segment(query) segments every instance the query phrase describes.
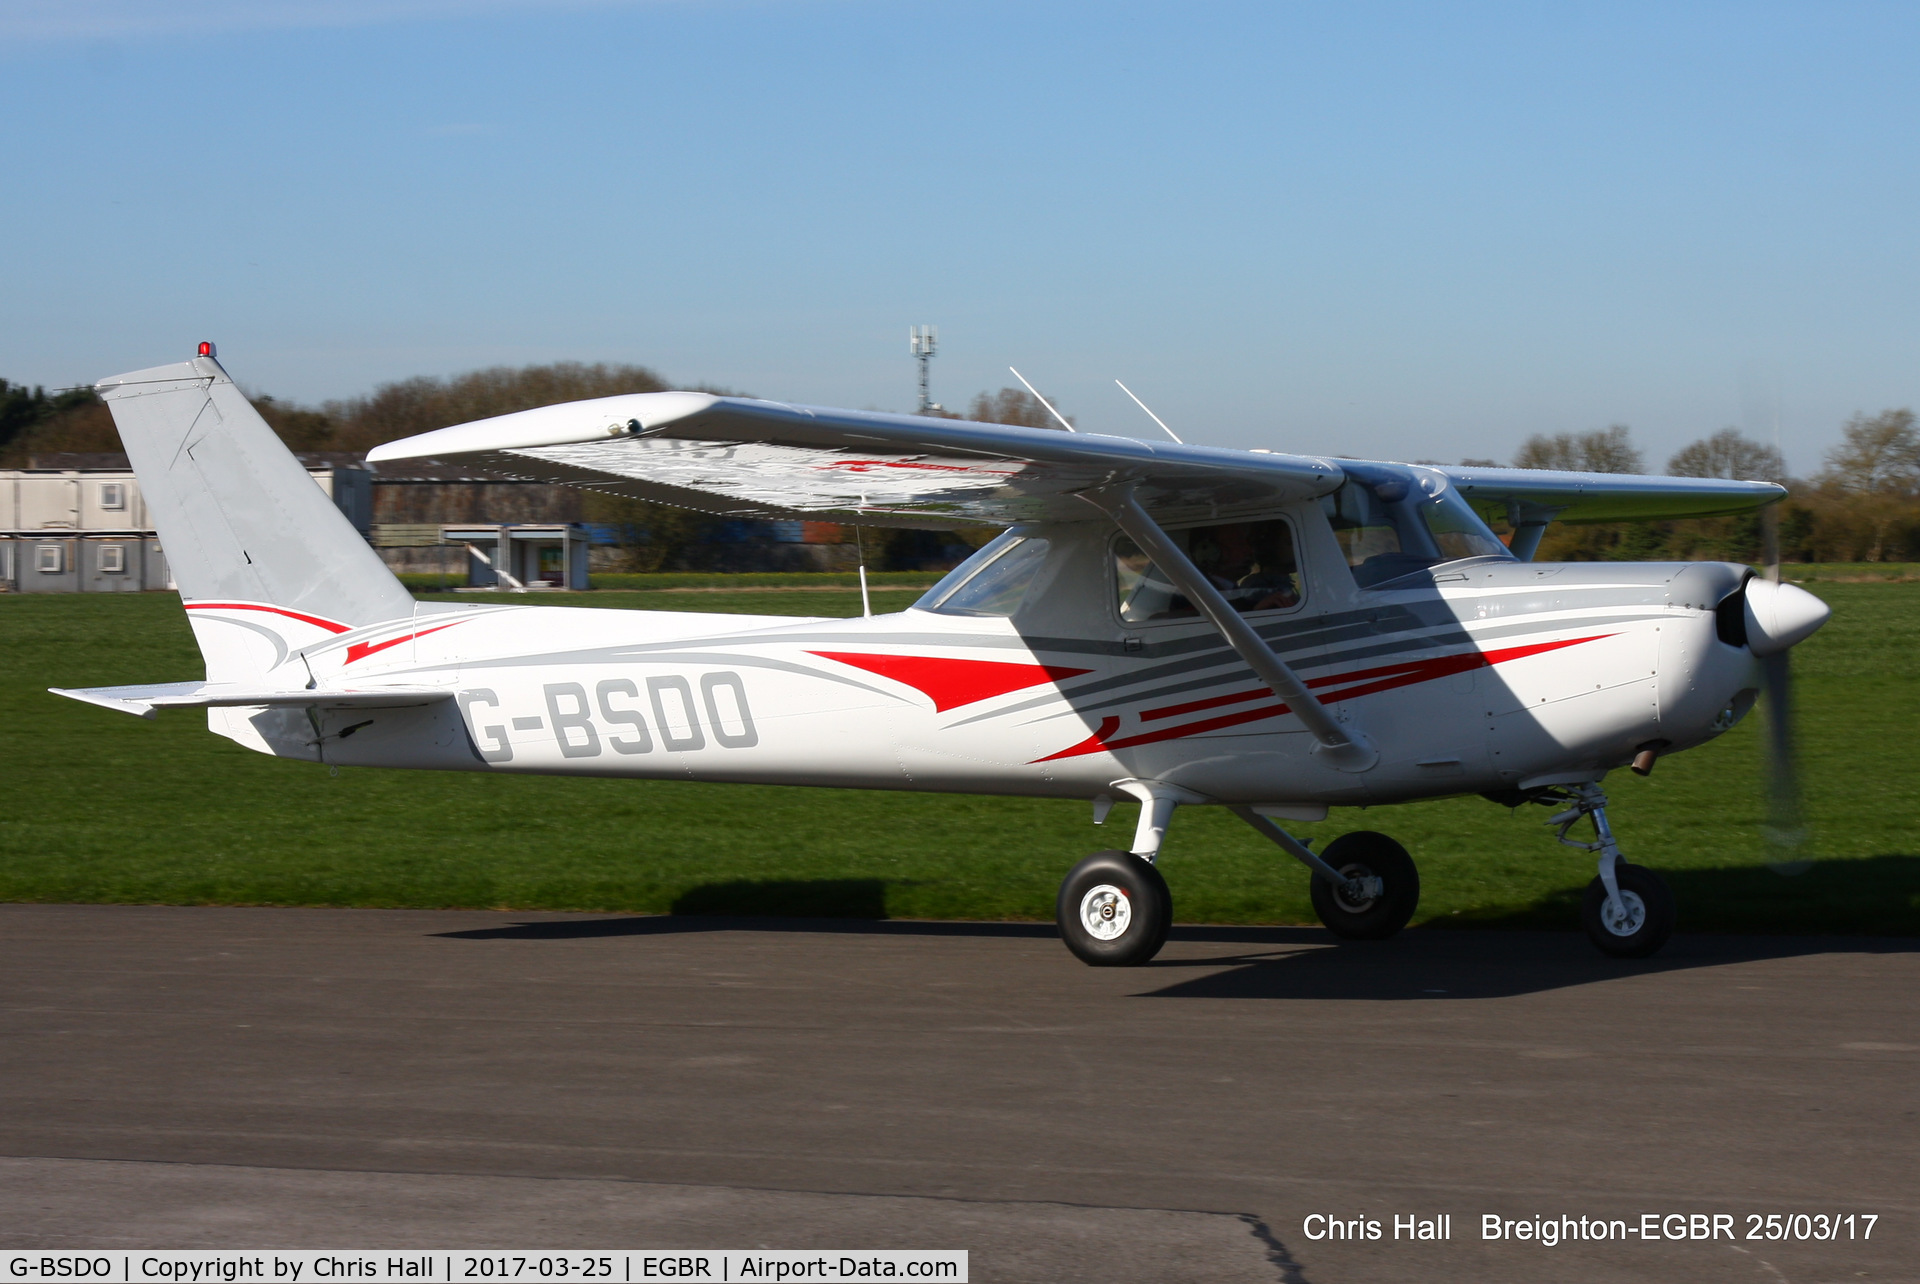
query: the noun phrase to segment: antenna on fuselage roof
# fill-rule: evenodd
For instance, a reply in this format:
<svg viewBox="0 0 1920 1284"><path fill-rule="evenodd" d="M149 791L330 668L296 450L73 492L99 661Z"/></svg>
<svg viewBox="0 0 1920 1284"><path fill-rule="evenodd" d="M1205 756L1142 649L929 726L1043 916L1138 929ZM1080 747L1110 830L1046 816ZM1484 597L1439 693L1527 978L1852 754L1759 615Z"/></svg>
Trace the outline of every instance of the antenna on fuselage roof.
<svg viewBox="0 0 1920 1284"><path fill-rule="evenodd" d="M1169 427L1135 394L1123 382L1116 378L1115 382L1164 432L1178 444L1184 444L1183 440Z"/></svg>
<svg viewBox="0 0 1920 1284"><path fill-rule="evenodd" d="M1049 403L1017 369L1009 366L1009 369L1027 389L1067 431L1072 432L1076 431L1072 424L1068 421Z"/></svg>

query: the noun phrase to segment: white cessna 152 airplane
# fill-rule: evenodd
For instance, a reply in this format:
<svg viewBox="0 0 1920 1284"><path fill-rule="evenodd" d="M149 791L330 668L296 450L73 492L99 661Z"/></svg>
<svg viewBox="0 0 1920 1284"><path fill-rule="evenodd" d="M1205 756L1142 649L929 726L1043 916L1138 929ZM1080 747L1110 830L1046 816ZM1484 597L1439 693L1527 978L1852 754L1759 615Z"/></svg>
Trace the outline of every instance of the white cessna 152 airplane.
<svg viewBox="0 0 1920 1284"><path fill-rule="evenodd" d="M1341 937L1386 938L1410 921L1420 890L1414 861L1382 833L1351 832L1314 852L1275 822L1323 820L1330 808L1479 793L1504 803L1551 802L1561 841L1599 854L1582 915L1594 944L1616 957L1651 954L1673 930L1673 900L1657 875L1623 860L1607 823L1603 776L1713 739L1745 716L1786 650L1821 626L1829 611L1812 595L1726 563L1530 563L1546 523L1711 515L1757 509L1785 493L1764 483L1360 462L674 392L582 400L446 428L376 448L372 461L432 458L725 514L921 528L979 523L1008 528L903 613L862 618L795 618L415 601L309 478L202 345L198 358L100 381L144 492L206 663L206 681L57 692L112 709L207 708L210 729L262 753L331 764L966 792L1092 800L1096 822L1123 796L1141 804L1131 850L1098 852L1066 874L1056 908L1067 948L1090 965L1140 965L1165 942L1173 906L1154 861L1177 806L1223 805L1310 869L1315 910ZM1510 546L1486 525L1491 514L1513 525ZM1584 819L1594 841L1566 837Z"/></svg>

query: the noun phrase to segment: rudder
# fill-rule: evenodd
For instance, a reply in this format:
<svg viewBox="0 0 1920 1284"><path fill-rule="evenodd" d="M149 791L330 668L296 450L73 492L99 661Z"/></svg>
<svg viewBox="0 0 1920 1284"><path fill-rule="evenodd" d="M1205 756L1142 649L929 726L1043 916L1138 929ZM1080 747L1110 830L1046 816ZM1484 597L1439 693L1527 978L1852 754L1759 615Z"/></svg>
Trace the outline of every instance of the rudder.
<svg viewBox="0 0 1920 1284"><path fill-rule="evenodd" d="M412 615L413 598L258 414L211 355L190 361L114 376L95 385L113 416L184 602L248 604L274 608L291 623L302 617L328 622L334 631ZM210 679L231 676L214 669L232 669L207 649Z"/></svg>
<svg viewBox="0 0 1920 1284"><path fill-rule="evenodd" d="M184 599L230 599L268 603L357 625L411 615L413 598L256 412L212 356L112 377L95 385L111 410Z"/></svg>

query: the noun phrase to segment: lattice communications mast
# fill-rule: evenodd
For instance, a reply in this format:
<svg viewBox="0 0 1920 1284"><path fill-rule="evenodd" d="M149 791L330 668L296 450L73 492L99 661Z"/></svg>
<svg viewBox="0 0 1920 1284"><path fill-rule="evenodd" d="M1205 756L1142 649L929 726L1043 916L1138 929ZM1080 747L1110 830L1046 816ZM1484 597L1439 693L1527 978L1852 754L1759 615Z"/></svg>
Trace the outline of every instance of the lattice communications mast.
<svg viewBox="0 0 1920 1284"><path fill-rule="evenodd" d="M930 362L936 351L937 339L937 328L932 326L915 326L910 328L910 350L918 363L919 400L917 413L925 415L944 411L944 407L930 399Z"/></svg>

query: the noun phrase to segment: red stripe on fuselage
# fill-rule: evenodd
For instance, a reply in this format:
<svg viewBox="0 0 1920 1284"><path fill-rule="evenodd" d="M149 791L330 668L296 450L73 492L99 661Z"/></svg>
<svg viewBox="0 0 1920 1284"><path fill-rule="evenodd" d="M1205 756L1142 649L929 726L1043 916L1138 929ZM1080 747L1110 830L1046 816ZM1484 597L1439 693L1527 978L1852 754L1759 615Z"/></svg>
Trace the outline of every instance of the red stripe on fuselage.
<svg viewBox="0 0 1920 1284"><path fill-rule="evenodd" d="M319 617L273 606L248 603L218 602L196 602L183 604L186 611L208 609L255 611L277 614L322 628L332 633L339 634L351 631L352 627Z"/></svg>
<svg viewBox="0 0 1920 1284"><path fill-rule="evenodd" d="M1312 679L1305 684L1310 688L1342 687L1321 697L1325 704L1424 682L1613 636L1608 634L1420 660ZM1043 762L1190 736L1283 715L1290 710L1287 704L1277 703L1109 741L1120 724L1119 717L1103 718L1100 728L1085 741L1034 762ZM1268 687L1142 712L1143 722L1274 695Z"/></svg>
<svg viewBox="0 0 1920 1284"><path fill-rule="evenodd" d="M1087 673L1087 669L1034 664L918 656L827 652L809 652L914 687L933 700L937 713L1014 691Z"/></svg>
<svg viewBox="0 0 1920 1284"><path fill-rule="evenodd" d="M345 664L350 664L368 656L408 641L434 633L453 626L464 621L456 621L447 624L378 642L363 642L350 644L347 649Z"/></svg>

